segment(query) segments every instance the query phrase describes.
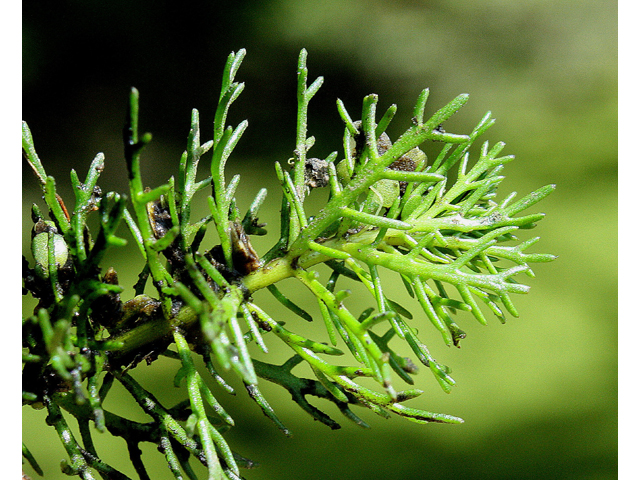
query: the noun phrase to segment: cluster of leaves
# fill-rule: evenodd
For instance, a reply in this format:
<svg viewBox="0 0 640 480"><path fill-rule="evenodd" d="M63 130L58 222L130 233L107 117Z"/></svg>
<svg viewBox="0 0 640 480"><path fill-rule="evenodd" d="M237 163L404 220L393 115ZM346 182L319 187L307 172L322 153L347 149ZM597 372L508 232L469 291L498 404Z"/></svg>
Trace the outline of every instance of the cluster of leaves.
<svg viewBox="0 0 640 480"><path fill-rule="evenodd" d="M417 422L461 423L461 418L407 407L404 402L423 393L418 389L397 390L394 374L410 386L418 369L412 360L396 353L389 342L401 338L447 393L455 383L447 367L436 361L417 335L418 320L384 293L381 270L395 271L447 345L457 345L466 335L452 318L457 311L469 311L480 323L486 323L484 308L505 321L503 310L518 315L509 294L526 292L528 288L513 279L518 272L533 275L529 263L552 261L553 255L523 253L537 238L518 243L515 232L533 227L543 214L517 215L552 192L553 186L544 187L514 202L514 194L499 202L495 198L503 167L513 156L499 156L505 144L483 145L478 160L470 166L468 149L494 122L488 113L468 136L445 132L442 124L467 102L467 95L460 95L425 121L426 90L419 95L410 127L395 143L384 132L397 111L394 104L376 121L377 95L365 96L360 120L354 122L339 99L337 108L344 122L343 155L334 152L325 159L307 157L315 139L307 134L307 106L324 81L321 76L309 85L305 50L299 55L296 146L290 169L277 162L276 173L282 188L280 237L270 250L260 257L251 246L250 236L267 233L257 216L267 191L260 190L244 216L240 214L235 198L239 175L226 182L225 164L248 125L226 126L228 109L245 87L234 79L245 53L244 49L228 56L211 140L201 144L198 110L193 110L189 135L177 175L155 189L145 188L140 174L141 152L152 136L138 131L138 91L132 89L124 138L130 189L127 196L113 192L103 193L97 183L104 166L103 154L97 154L83 183L74 170L70 173L76 199L70 214L37 156L29 128L23 122L23 150L41 185L50 220L33 206L33 268L24 260L24 289L40 300L34 314L23 319L23 403L48 410L47 422L55 428L71 459L62 469L83 478L128 478L101 460L94 447L91 427L125 438L138 477L148 478L138 443L155 442L176 478L196 478L189 461L192 457L206 466L211 479L240 477L239 468L254 465L231 450L222 434L235 424L193 363L201 356L211 377L229 393L235 393L223 375L231 370L242 380L250 397L285 434L289 433L258 388L259 379L277 383L289 391L294 401L313 417L334 429L340 425L306 400L307 395L329 399L350 421L367 426L350 408L355 405L368 407L381 416L396 414ZM315 297L329 338L326 344L290 330L254 302L251 294L265 287L294 314L310 322L312 316L289 300L276 284L293 276ZM179 362L173 384L187 384L188 399L168 408L129 374L142 359L150 363L162 354ZM145 262L131 300L123 302L116 272L101 265L106 250L126 243L116 232L124 220ZM105 411L102 405L115 381L123 385L151 420L144 424ZM371 293L373 306L356 315L344 303L350 291L335 288L340 277L361 283ZM252 359L251 348L268 353L266 336L279 338L294 354L281 366ZM304 203L312 187L328 190L327 202L317 215L309 218ZM200 190L208 191L209 216L192 223L192 201ZM215 228L221 243L202 254L199 250L207 228ZM430 161L418 146L430 140L444 145L436 158ZM197 181L199 161L210 151L210 175ZM300 378L291 371L303 361L310 366L316 378ZM344 354L337 343L342 342L356 362L337 364L330 359ZM63 410L77 420L81 439L77 439L68 426ZM98 233L88 231L87 215L98 213ZM327 264L333 273L324 282L314 267ZM367 388L356 381L363 377L375 379L380 389ZM158 293L154 298L143 293L149 281ZM39 469L25 446L25 458Z"/></svg>

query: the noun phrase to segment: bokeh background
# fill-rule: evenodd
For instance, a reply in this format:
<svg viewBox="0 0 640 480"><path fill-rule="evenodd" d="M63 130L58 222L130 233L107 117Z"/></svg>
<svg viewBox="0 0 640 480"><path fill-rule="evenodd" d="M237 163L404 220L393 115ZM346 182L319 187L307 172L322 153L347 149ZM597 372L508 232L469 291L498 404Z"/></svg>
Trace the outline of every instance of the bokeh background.
<svg viewBox="0 0 640 480"><path fill-rule="evenodd" d="M364 94L379 93L381 111L394 102L400 107L390 130L392 138L408 127L415 98L424 86L432 89L427 109L431 113L462 92L471 94L470 103L447 124L447 131L468 132L489 109L498 121L485 138L507 143L506 151L517 159L506 168L501 197L515 190L521 195L552 182L558 190L535 208L549 214L533 233L543 238L532 250L557 254L556 262L537 266L530 294L515 299L521 316L502 325L495 319L483 328L469 316L458 321L469 334L461 349L446 349L422 316L415 320L434 356L451 367L458 384L449 395L442 392L425 370L416 382L426 392L414 406L464 417L464 425L418 425L396 418L385 420L359 408L357 412L373 427L366 431L351 424L326 402L316 402L344 426L335 432L306 416L281 388L264 384L263 393L295 436L286 439L245 395L218 397L238 423L228 436L232 448L262 465L245 473L246 479L617 479L617 3L613 1L528 0L524 1L333 0L313 1L279 0L221 2L113 1L23 2L23 116L31 128L40 157L64 195L69 195L68 172L73 167L83 176L96 152L105 152L107 165L100 184L104 190L126 191L121 137L128 87L135 86L141 91L141 127L155 136L144 156L144 182L154 187L174 173L187 136L191 108L200 109L204 139L210 138L223 63L230 52L246 47L248 54L236 78L247 86L229 115L232 125L248 118L249 127L229 164L228 173L241 173L240 206L245 209L260 187L267 186L270 202L261 209L274 234L256 241L257 251L264 254L276 237L280 199L272 164L293 156L295 119L295 69L300 48L309 50L310 80L321 74L326 82L311 104L309 133L317 138L312 154L321 158L340 148L342 126L334 105L339 96L356 119ZM44 425L45 412L23 409L23 437L50 480L66 478L59 470L59 461L66 456L52 428ZM167 387L177 367L168 360L137 370L136 377L170 405L185 392ZM95 434L98 452L133 477L123 440ZM23 168L23 250L28 257L29 209L41 198L29 167ZM131 247L110 256L123 285L132 285L142 264ZM171 478L159 455L150 447L144 450L152 480ZM147 420L130 401L106 406L141 421ZM287 355L272 342L271 362L283 361ZM267 296L256 296L271 310L279 309ZM294 318L287 318L288 326L307 328ZM299 301L313 309L310 299L300 295ZM25 315L34 303L24 299ZM311 335L321 339L321 327Z"/></svg>

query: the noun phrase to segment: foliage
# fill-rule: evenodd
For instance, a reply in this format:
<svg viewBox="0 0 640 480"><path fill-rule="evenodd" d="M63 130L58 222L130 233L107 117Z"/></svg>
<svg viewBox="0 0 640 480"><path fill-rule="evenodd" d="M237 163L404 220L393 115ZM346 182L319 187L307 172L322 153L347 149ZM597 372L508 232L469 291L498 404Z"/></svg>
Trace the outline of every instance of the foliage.
<svg viewBox="0 0 640 480"><path fill-rule="evenodd" d="M544 214L518 215L551 193L552 184L515 201L515 192L499 202L495 194L510 156L500 156L505 144L483 144L475 164L470 162L470 147L494 122L489 112L468 135L447 133L442 124L467 102L468 95L460 95L425 121L428 89L419 95L408 130L393 143L385 132L397 109L394 104L377 120L377 95L364 97L360 121L354 121L339 99L336 106L345 125L342 150L322 159L308 157L315 138L307 135L307 106L324 81L321 76L309 85L305 50L299 55L298 70L296 146L292 160L274 165L282 190L280 237L270 250L260 257L251 246L250 236L267 233L257 214L267 194L262 188L243 216L234 199L240 176L226 180L225 165L248 125L245 120L235 127L227 126L227 112L245 86L234 79L245 54L243 50L228 56L211 140L201 144L198 110L193 110L187 144L176 175L155 189L145 187L141 175L141 152L152 136L138 133L138 91L132 88L124 140L130 190L127 195L102 191L97 182L104 167L104 155L97 154L83 183L73 169L70 174L76 200L68 210L37 155L28 126L23 122L23 151L43 190L49 221L37 205L33 205L33 267L24 259L24 290L40 300L34 314L23 319L23 404L48 409L47 423L55 428L71 460L63 465L64 472L84 478L128 478L115 467L102 462L93 444L91 424L125 440L138 477L148 478L138 444L155 443L175 478L196 478L189 461L193 458L207 467L210 479L240 478L240 468L255 464L232 451L222 435L235 424L194 363L201 357L210 376L228 393L235 393L223 376L232 371L242 380L251 399L286 434L290 434L259 389L259 379L282 385L302 409L331 428L340 428L336 421L307 401L307 395L329 400L350 420L366 428L367 424L350 409L362 405L385 417L395 414L416 422L461 423L461 418L405 406L405 402L423 393L416 389L398 390L396 376L411 387L418 368L412 360L399 355L391 340L405 341L419 362L428 368L446 393L455 383L448 368L434 359L416 331L425 322L385 295L382 271L396 272L429 321L439 331L446 345L457 347L466 335L453 318L458 311L468 312L484 325L488 311L504 323L507 313L518 316L510 294L526 293L529 288L513 279L519 273L533 274L529 263L551 261L553 255L524 253L537 239L519 242L516 232L534 227ZM292 302L276 284L286 278L296 278L317 300L319 316L327 328L328 344L306 337L303 324L295 332L253 302L252 293L265 288L295 315L309 322L313 316ZM130 374L140 361L152 362L161 355L177 360L173 385L186 384L188 398L172 407L165 406ZM145 262L131 300L123 301L116 271L101 264L107 250L127 243L117 232L124 221ZM121 383L151 420L139 423L107 411L102 405L114 382ZM373 306L360 313L350 311L345 301L351 292L336 286L342 276L345 282L359 282L371 293ZM252 349L268 353L268 337L275 337L291 349L293 356L281 366L252 359ZM313 187L328 191L327 202L314 218L307 214L305 201ZM191 205L199 191L208 192L209 215L193 223ZM208 228L215 228L220 244L201 254L202 241ZM441 152L431 161L419 147L427 141L442 143ZM299 378L292 370L303 362L309 365L316 378ZM206 153L211 163L206 178L198 180L198 166ZM81 439L77 439L66 422L69 415L77 420ZM339 343L351 353L352 362L334 362L334 358L345 354ZM98 216L98 231L89 231L88 215ZM323 264L330 268L329 279L322 279L316 267ZM368 388L357 380L370 377L380 388ZM25 446L24 458L39 469ZM156 293L153 297L144 293L149 282Z"/></svg>

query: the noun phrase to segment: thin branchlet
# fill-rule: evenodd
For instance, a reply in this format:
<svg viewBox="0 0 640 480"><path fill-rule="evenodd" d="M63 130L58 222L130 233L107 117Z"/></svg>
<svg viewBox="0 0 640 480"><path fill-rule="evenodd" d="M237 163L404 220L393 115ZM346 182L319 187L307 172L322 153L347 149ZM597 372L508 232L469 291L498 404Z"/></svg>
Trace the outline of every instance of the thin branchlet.
<svg viewBox="0 0 640 480"><path fill-rule="evenodd" d="M210 479L240 479L240 469L256 465L231 450L224 434L237 423L224 406L238 391L226 378L235 374L244 385L246 393L285 435L291 434L259 387L266 381L281 385L304 411L332 429L340 427L334 419L308 401L308 397L327 398L350 422L368 427L350 408L363 406L382 416L397 415L419 423L462 423L459 417L408 407L403 403L423 393L416 388L400 389L401 381L412 386L420 364L429 369L445 393L456 384L447 366L439 363L416 333L431 323L447 346L459 346L466 336L452 313L487 324L489 314L502 322L518 313L511 297L528 291L521 274L533 275L532 264L554 260L554 255L524 252L539 239L518 240L522 230L533 228L545 215L524 212L553 192L552 184L516 200L514 193L499 201L497 191L512 156L502 154L504 143L484 143L476 153L474 143L494 122L489 112L468 135L448 132L445 122L467 102L468 94L460 95L430 116L426 115L428 88L420 93L405 132L394 142L385 131L399 110L394 104L378 116L378 95L364 97L360 120L354 120L340 99L336 102L345 133L335 142L337 150L320 158L311 153L316 140L308 131L309 104L324 81L322 76L310 83L305 49L299 55L297 69L297 120L292 157L275 163L282 196L280 234L273 247L261 255L252 245L251 237L268 231L258 218L268 192L261 188L243 216L237 202L240 175L226 179L226 164L249 124L227 125L228 111L245 87L235 79L246 52L230 53L225 66L211 140L202 143L199 111L192 110L186 148L179 161L176 175L154 188L146 187L141 175L144 148L152 136L139 133L139 93L131 89L124 138L129 191L125 194L103 192L98 183L108 162L98 153L83 180L72 170L73 202L67 206L37 155L28 125L23 122L23 152L42 189L49 219L34 205L32 237L33 266L24 259L24 288L39 301L35 311L23 320L23 404L48 408L47 422L55 428L69 457L63 471L84 478L126 478L116 467L104 463L94 445L90 425L126 440L131 462L140 479L150 477L139 445L144 442L156 444L174 478L195 478L190 460L205 465ZM129 373L141 362L153 363L160 355L175 362L173 385L186 385L187 398L169 409ZM121 286L116 271L103 264L107 252L128 242L119 233L124 222L141 256L140 274L135 285ZM150 419L144 424L116 415L103 405L117 381ZM299 306L278 283L290 277L314 300L318 309ZM358 283L371 295L369 308L356 313L351 306L349 285ZM290 313L276 314L254 300L253 293L265 287ZM291 359L280 365L254 359L256 347L266 354L282 345L290 351ZM414 309L394 301L389 286L399 278L413 301ZM306 200L312 188L326 192L326 202L311 218ZM328 338L308 338L306 323L321 318ZM207 217L192 221L193 205L201 200L209 206ZM77 418L81 436L77 439L66 424L69 416ZM294 368L303 363L309 366L313 378L299 377ZM398 342L407 344L414 357L404 357L396 352ZM206 247L206 231L217 233L218 245ZM38 464L25 446L22 453L37 472ZM214 381L225 391L218 399L209 382ZM319 273L319 265L331 267L328 279ZM204 176L197 170L202 163L210 163ZM123 301L131 286L136 295ZM207 372L196 367L201 358Z"/></svg>

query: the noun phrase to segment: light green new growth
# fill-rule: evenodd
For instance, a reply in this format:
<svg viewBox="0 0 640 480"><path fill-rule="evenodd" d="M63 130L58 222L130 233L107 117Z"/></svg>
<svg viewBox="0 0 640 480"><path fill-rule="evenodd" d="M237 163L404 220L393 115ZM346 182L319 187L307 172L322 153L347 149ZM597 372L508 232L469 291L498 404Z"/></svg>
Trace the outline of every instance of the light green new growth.
<svg viewBox="0 0 640 480"><path fill-rule="evenodd" d="M250 397L284 434L291 434L258 388L266 380L283 386L302 409L333 429L340 425L307 401L307 395L329 399L351 422L368 427L350 408L362 405L387 418L392 413L416 422L462 423L459 417L407 407L403 403L423 393L410 387L418 369L412 360L397 354L391 346L393 338L406 342L418 362L427 367L446 393L455 383L448 368L435 359L416 333L428 321L439 331L446 346L457 346L466 335L454 319L459 311L486 325L489 311L504 323L507 314L518 316L511 294L527 293L528 287L514 279L518 273L533 275L530 264L552 261L553 255L524 253L538 238L520 242L518 231L533 228L544 214L519 214L554 191L550 184L516 201L514 193L499 201L496 191L505 165L514 157L501 155L505 144L482 144L478 160L471 161L471 145L495 123L489 112L468 135L445 132L446 121L469 100L462 94L425 119L428 89L420 93L408 129L393 143L385 132L397 109L394 104L379 117L377 95L364 97L360 121L354 121L339 99L336 106L345 126L340 149L323 159L310 157L315 138L306 132L309 103L324 81L321 76L308 86L307 52L301 51L298 63L296 146L291 160L274 165L282 191L280 237L263 256L254 251L249 236L267 233L257 218L267 192L261 188L245 215L241 215L234 196L241 177L226 178L226 164L248 125L245 121L234 127L226 124L228 111L245 86L234 79L246 52L230 54L224 72L211 140L201 144L198 110L193 110L187 144L175 176L156 188L146 188L141 173L142 150L152 136L139 133L138 92L132 88L124 137L130 189L127 195L101 191L97 182L106 162L102 153L95 157L83 184L74 170L70 173L76 199L67 209L38 158L28 126L23 121L23 151L43 190L50 220L34 204L33 255L36 265L26 267L25 288L40 301L33 315L23 319L23 403L48 410L48 423L55 427L70 458L62 469L83 478L127 479L116 467L105 464L93 447L91 420L97 430L125 438L138 477L149 478L137 444L144 441L156 444L175 478L195 478L190 459L206 465L209 479L240 479L240 468L256 465L233 452L223 434L236 424L223 406L230 398L215 398L207 382L212 378L227 392L235 393L224 377L232 372L241 378ZM168 409L128 373L141 361L153 362L160 354L176 360L175 386L186 384L188 399ZM126 244L116 233L124 220L143 259L139 281L133 286L120 287L116 272L101 265L106 249ZM143 425L110 412L101 407L114 382L121 383L151 420ZM293 277L317 300L318 311L308 313L292 302L277 283ZM384 271L396 273L422 312L411 313L388 296ZM301 320L276 317L254 302L252 294L264 288ZM251 352L268 352L270 342L283 342L293 355L281 366L254 360ZM371 307L360 313L348 307L349 289L338 289L357 281L371 294ZM306 199L312 187L325 189L328 201L313 218L307 214ZM206 192L210 215L192 223L191 206L200 191ZM323 321L328 338L307 338L305 322ZM205 252L201 243L208 227L216 230L221 244ZM303 361L309 365L316 378L299 378L293 371ZM427 141L443 146L433 159L419 148ZM65 420L74 416L80 427L80 439L73 435ZM207 154L207 178L197 181L198 167ZM86 218L97 213L99 229L90 233ZM314 268L323 263L332 269L325 279ZM373 378L380 388L364 387L359 378ZM209 373L197 371L195 357L202 357ZM23 445L23 456L39 472L35 459ZM156 289L155 299L143 293L148 281ZM122 303L123 292L134 297Z"/></svg>

